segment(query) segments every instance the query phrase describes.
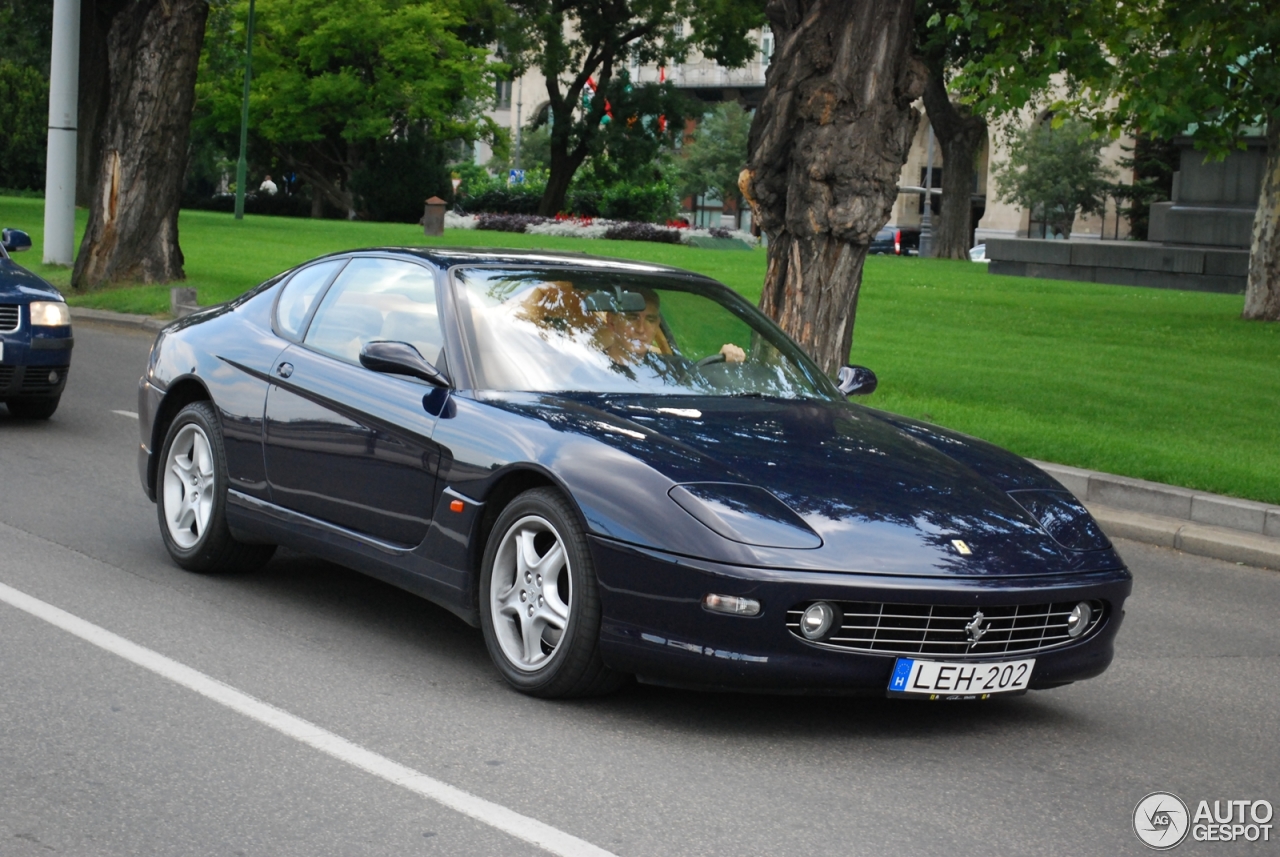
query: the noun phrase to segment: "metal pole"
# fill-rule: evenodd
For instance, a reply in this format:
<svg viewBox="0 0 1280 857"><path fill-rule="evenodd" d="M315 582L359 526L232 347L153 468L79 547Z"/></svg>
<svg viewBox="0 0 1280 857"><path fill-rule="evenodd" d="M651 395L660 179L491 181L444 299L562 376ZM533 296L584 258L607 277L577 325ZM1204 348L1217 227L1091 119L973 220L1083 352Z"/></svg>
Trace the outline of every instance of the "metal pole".
<svg viewBox="0 0 1280 857"><path fill-rule="evenodd" d="M254 0L249 0L249 6L247 28L246 53L239 156L237 164L236 185L235 220L243 219L246 177L246 158L249 102L252 61L252 49L255 14Z"/></svg>
<svg viewBox="0 0 1280 857"><path fill-rule="evenodd" d="M521 163L522 133L522 89L523 75L517 84L516 119L516 134L514 164L514 169L520 169Z"/></svg>
<svg viewBox="0 0 1280 857"><path fill-rule="evenodd" d="M43 259L44 264L71 265L74 260L75 206L78 92L78 71L80 28L80 0L55 0L53 8L45 194Z"/></svg>
<svg viewBox="0 0 1280 857"><path fill-rule="evenodd" d="M927 155L924 201L925 199L924 211L922 217L918 254L922 258L932 257L931 211L932 207L932 182L934 139L934 132L930 121L928 132Z"/></svg>

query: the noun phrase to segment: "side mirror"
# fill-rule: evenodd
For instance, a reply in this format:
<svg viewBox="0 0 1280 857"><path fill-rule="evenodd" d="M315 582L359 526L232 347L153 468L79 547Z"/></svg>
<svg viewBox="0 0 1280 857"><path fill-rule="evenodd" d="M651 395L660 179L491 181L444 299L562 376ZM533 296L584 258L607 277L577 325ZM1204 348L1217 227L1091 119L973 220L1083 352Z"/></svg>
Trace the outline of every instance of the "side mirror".
<svg viewBox="0 0 1280 857"><path fill-rule="evenodd" d="M405 342L389 341L373 341L365 344L359 356L360 362L365 368L381 373L403 375L417 378L439 388L447 388L451 385L449 379L421 356L420 352L413 346Z"/></svg>
<svg viewBox="0 0 1280 857"><path fill-rule="evenodd" d="M0 238L6 251L11 252L18 252L28 250L32 247L32 241L27 233L18 229L4 228L0 234Z"/></svg>
<svg viewBox="0 0 1280 857"><path fill-rule="evenodd" d="M838 372L838 389L846 396L871 394L877 388L878 380L874 372L866 367L854 365L847 365L840 368Z"/></svg>

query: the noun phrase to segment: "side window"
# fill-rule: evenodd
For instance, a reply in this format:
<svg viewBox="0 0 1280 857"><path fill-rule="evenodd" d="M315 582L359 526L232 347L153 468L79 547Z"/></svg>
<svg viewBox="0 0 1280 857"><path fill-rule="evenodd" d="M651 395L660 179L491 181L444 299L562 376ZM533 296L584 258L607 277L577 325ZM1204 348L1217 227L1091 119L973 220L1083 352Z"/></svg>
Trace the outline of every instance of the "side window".
<svg viewBox="0 0 1280 857"><path fill-rule="evenodd" d="M285 337L296 340L301 332L301 326L314 302L319 292L345 260L339 259L310 266L295 273L284 287L276 306L276 320L278 329Z"/></svg>
<svg viewBox="0 0 1280 857"><path fill-rule="evenodd" d="M325 296L306 334L305 345L357 364L364 343L375 340L403 341L412 344L428 362L440 365L443 336L437 309L434 277L428 269L412 262L377 258L352 259Z"/></svg>

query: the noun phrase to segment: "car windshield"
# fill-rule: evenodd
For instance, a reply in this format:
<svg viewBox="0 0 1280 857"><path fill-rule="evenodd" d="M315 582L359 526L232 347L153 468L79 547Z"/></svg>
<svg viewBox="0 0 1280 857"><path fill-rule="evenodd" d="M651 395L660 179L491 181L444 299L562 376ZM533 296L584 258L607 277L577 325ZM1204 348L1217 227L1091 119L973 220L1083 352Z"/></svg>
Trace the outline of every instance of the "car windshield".
<svg viewBox="0 0 1280 857"><path fill-rule="evenodd" d="M615 271L471 268L454 270L477 388L502 391L618 393L842 399L835 387L774 324L730 290L713 282Z"/></svg>

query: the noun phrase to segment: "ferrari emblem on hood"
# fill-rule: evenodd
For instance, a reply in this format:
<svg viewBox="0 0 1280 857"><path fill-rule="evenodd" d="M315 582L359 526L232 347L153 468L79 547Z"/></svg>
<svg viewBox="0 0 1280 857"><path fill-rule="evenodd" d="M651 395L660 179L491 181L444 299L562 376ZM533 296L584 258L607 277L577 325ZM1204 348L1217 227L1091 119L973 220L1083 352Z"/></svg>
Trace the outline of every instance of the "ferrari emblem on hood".
<svg viewBox="0 0 1280 857"><path fill-rule="evenodd" d="M971 548L962 540L957 539L951 541L951 544L960 555L964 556L968 556L972 554Z"/></svg>

